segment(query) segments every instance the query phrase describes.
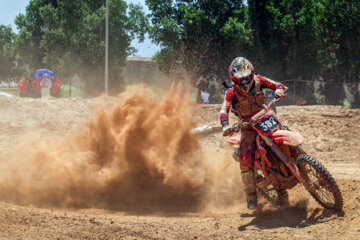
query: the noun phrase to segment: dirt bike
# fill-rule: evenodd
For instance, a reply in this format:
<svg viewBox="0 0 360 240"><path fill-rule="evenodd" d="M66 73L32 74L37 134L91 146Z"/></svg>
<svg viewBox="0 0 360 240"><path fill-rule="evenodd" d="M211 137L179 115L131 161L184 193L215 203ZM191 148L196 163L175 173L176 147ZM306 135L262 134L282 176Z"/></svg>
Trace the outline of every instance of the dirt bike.
<svg viewBox="0 0 360 240"><path fill-rule="evenodd" d="M341 211L343 206L343 202L342 195L334 179L328 171L318 160L307 154L301 145L295 146L290 146L283 143L276 143L273 134L278 130L289 130L287 127L283 126L275 113L271 108L272 103L273 104L280 100L276 98L267 105L264 105L263 109L246 122L243 120L234 124L231 130L231 136L245 127L250 127L257 132L256 139L256 146L254 168L257 189L259 193L265 197L271 204L280 205L287 203L288 195L287 190L300 183L305 187L319 204L326 208ZM228 142L238 147L240 146L240 136L233 136L228 139Z"/></svg>

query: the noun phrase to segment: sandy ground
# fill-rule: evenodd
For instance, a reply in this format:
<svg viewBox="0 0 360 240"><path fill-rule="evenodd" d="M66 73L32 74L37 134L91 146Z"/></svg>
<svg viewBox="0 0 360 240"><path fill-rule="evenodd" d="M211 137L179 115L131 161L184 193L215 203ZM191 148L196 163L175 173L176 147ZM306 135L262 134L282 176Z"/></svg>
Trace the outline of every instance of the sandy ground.
<svg viewBox="0 0 360 240"><path fill-rule="evenodd" d="M279 209L271 207L265 200L260 200L260 209L254 212L246 210L243 197L236 198L232 203L183 211L162 210L156 213L127 210L120 210L104 207L85 207L41 206L35 201L29 204L19 204L14 200L9 200L1 192L0 213L0 239L7 239L286 239L290 238L299 239L359 239L360 229L360 141L358 137L360 114L360 109L351 110L333 106L288 106L278 108L280 120L292 129L299 131L305 136L305 149L324 164L335 178L343 194L345 205L342 213L325 210L317 204L305 190L298 186L290 191L291 206ZM94 107L101 103L106 109L111 107L121 100L114 98L79 99L9 99L0 97L0 163L6 163L9 156L18 155L20 160L27 157L14 151L15 147L24 137L34 133L59 142L66 135L88 124L90 118L94 113ZM206 106L191 106L191 112L196 118L199 125L219 125L218 114L220 105L208 105ZM231 148L226 147L222 149L203 149L218 156L230 156ZM238 178L238 167L234 161L229 159L229 164L237 171L232 178ZM33 145L35 140L27 137L27 146ZM222 198L218 190L215 195L208 198ZM214 134L226 142L219 134ZM233 194L228 192L223 195ZM236 121L232 117L231 122Z"/></svg>

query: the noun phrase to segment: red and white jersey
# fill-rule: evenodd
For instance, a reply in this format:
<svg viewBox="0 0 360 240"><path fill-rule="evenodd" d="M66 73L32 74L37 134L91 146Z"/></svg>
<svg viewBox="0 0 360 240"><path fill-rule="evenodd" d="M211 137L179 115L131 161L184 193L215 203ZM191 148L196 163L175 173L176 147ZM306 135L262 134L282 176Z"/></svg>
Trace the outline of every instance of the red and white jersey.
<svg viewBox="0 0 360 240"><path fill-rule="evenodd" d="M228 89L225 94L224 101L220 113L220 119L222 126L228 125L228 121L230 109L241 119L253 116L262 109L262 106L265 102L265 97L262 89L269 88L274 90L281 89L285 90L285 86L282 84L255 74L254 78L255 81L251 91L252 94L246 95L242 94L237 91L235 91L233 87Z"/></svg>

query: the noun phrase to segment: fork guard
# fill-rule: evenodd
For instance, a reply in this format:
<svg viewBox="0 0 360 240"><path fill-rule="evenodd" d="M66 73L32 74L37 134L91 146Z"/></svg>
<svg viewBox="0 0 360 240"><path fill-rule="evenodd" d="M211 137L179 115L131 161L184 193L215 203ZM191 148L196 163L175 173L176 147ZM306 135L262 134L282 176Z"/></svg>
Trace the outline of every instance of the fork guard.
<svg viewBox="0 0 360 240"><path fill-rule="evenodd" d="M292 173L305 188L311 190L313 187L300 171L296 164L293 163L281 150L277 145L272 142L269 146L274 152L284 163L290 170Z"/></svg>

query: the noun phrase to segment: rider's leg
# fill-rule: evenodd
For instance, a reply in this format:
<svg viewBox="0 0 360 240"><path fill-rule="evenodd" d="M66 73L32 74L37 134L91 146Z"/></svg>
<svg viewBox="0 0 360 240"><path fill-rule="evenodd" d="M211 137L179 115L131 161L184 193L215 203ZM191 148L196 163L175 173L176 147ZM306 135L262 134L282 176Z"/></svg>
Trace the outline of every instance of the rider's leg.
<svg viewBox="0 0 360 240"><path fill-rule="evenodd" d="M241 171L242 180L244 185L244 190L246 194L247 206L250 209L256 209L257 207L257 194L255 180L253 168L240 167Z"/></svg>
<svg viewBox="0 0 360 240"><path fill-rule="evenodd" d="M247 205L249 209L253 209L257 208L257 195L255 179L254 172L254 162L255 142L255 138L256 132L249 130L242 130L241 133L240 151L239 158L241 174L247 201Z"/></svg>
<svg viewBox="0 0 360 240"><path fill-rule="evenodd" d="M285 206L289 204L289 198L287 190L278 190L277 193L279 197L279 202L281 206Z"/></svg>

